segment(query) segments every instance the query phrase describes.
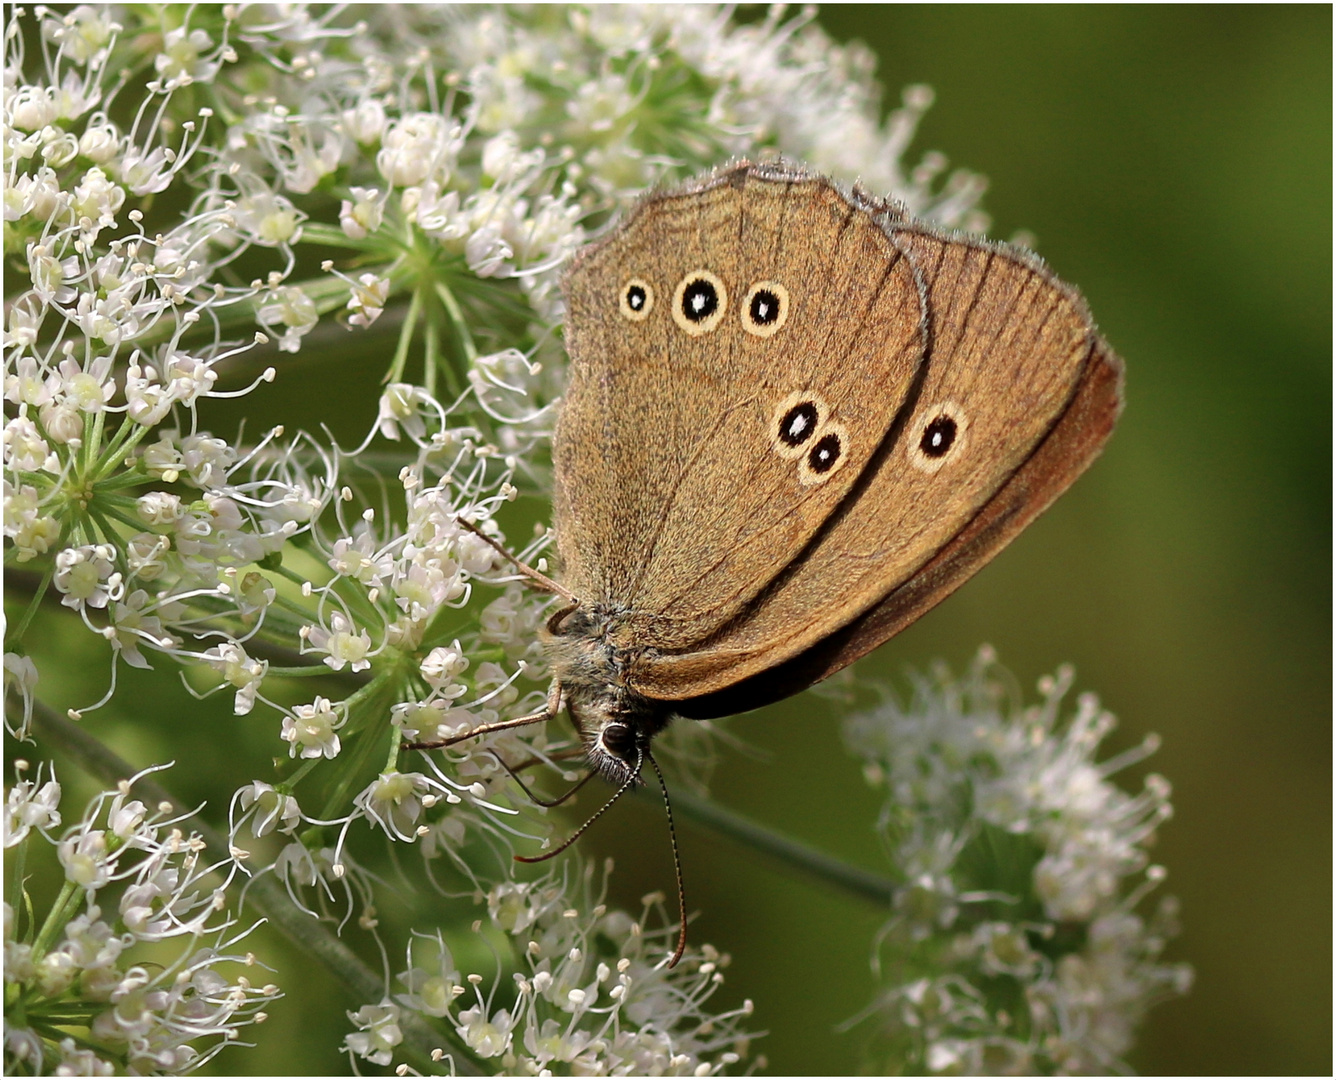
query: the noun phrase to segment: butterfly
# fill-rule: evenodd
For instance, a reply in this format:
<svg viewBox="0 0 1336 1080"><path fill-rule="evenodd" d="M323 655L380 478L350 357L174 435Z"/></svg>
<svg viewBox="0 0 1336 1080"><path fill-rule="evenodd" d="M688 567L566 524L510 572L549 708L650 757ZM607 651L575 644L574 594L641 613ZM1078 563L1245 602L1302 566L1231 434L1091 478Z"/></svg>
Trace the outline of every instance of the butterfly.
<svg viewBox="0 0 1336 1080"><path fill-rule="evenodd" d="M1026 250L937 229L888 202L791 164L738 162L678 188L650 195L611 234L579 251L564 279L570 376L554 435L554 523L562 580L522 568L538 585L564 597L544 634L554 682L541 712L472 731L469 736L551 718L564 706L580 735L588 763L623 792L638 780L655 736L677 717L706 719L749 710L796 693L863 656L953 592L1064 491L1100 452L1121 409L1122 363L1099 335L1080 296Z"/></svg>

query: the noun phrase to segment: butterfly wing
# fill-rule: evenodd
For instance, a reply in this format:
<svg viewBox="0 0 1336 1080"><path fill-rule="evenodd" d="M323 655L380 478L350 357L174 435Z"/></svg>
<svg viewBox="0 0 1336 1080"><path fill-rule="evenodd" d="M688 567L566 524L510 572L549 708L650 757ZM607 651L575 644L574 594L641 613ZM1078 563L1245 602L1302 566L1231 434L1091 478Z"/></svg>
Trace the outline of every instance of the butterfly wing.
<svg viewBox="0 0 1336 1080"><path fill-rule="evenodd" d="M1056 280L1035 258L1008 249L936 233L920 224L888 223L890 234L926 283L929 336L926 369L902 423L894 425L851 491L794 558L740 614L696 647L639 654L628 674L632 687L649 697L681 701L686 715L721 715L783 697L837 670L892 635L958 587L1067 487L1094 458L1111 430L1120 405L1121 363L1096 334L1080 296Z"/></svg>
<svg viewBox="0 0 1336 1080"><path fill-rule="evenodd" d="M697 719L727 716L777 701L826 678L869 652L920 617L967 580L1060 495L1097 456L1114 425L1121 406L1122 365L1102 342L1094 344L1085 372L1069 407L1033 454L959 533L908 579L859 616L790 659L677 704L679 713Z"/></svg>
<svg viewBox="0 0 1336 1080"><path fill-rule="evenodd" d="M556 529L565 582L585 603L616 611L617 644L665 653L694 649L745 613L779 570L793 562L853 488L910 398L925 355L925 308L920 275L882 227L824 180L774 167L739 166L687 191L652 197L610 239L580 254L565 281L571 373L554 443ZM827 459L809 467L818 434L826 438Z"/></svg>

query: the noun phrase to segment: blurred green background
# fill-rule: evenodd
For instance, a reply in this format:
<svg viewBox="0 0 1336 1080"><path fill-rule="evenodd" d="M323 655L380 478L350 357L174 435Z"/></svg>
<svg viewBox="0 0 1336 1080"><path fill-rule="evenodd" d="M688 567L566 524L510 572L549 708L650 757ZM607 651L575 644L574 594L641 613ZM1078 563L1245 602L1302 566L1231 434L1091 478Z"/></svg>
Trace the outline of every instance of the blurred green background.
<svg viewBox="0 0 1336 1080"><path fill-rule="evenodd" d="M1127 410L1104 456L1055 507L949 601L859 665L861 673L892 676L941 656L959 671L985 640L1026 686L1064 661L1077 666L1077 689L1096 691L1121 720L1109 751L1158 731L1164 746L1145 766L1173 781L1175 811L1155 850L1182 905L1183 932L1167 954L1195 965L1194 991L1152 1012L1132 1063L1143 1073L1331 1073L1331 674L1332 10L1324 7L880 7L828 6L819 18L837 40L861 39L875 50L890 106L905 83L928 82L938 95L915 144L989 176L994 236L1030 229L1054 270L1083 290L1105 335L1127 361ZM757 1044L776 1072L838 1073L857 1068L854 1040L831 1037L831 1027L864 1006L872 990L866 957L880 914L787 878L763 862L688 829L684 839L698 937L734 954L727 990L757 998L757 1024L772 1034ZM717 800L872 869L881 863L871 829L876 803L838 743L838 709L811 693L732 722L732 730L772 755L766 763L730 757L712 784ZM626 857L663 827L650 807L635 807L589 839ZM664 883L659 859L643 886Z"/></svg>
<svg viewBox="0 0 1336 1080"><path fill-rule="evenodd" d="M820 21L837 40L861 39L877 51L889 106L906 83L927 82L938 92L910 158L932 148L989 177L994 236L1028 229L1057 273L1082 288L1106 336L1128 363L1128 407L1106 454L1062 500L959 593L857 667L862 674L893 679L940 656L960 671L985 641L1026 686L1066 661L1120 718L1108 755L1158 731L1164 746L1144 767L1172 780L1176 813L1155 850L1182 905L1183 932L1167 955L1195 965L1193 992L1152 1012L1132 1064L1147 1073L1331 1073L1331 9L1324 7L837 7L823 9ZM719 1007L753 997L771 1073L844 1074L859 1067L859 1035L835 1036L833 1027L862 1010L875 990L867 959L884 912L824 890L685 823L681 835L697 943L708 941L733 955ZM886 871L872 826L879 804L837 736L842 707L811 693L731 722L762 757L724 751L712 787L717 801L871 870ZM226 803L234 771L267 776L273 738L251 739L223 696L202 704L127 670L120 699L88 725L135 763L178 758L172 785ZM293 991L256 1035L264 1050L220 1056L212 1071L344 1072L337 1050L348 1000L325 980L278 978ZM616 856L613 901L637 909L641 894L672 885L661 808L635 800L609 815L581 842L587 857ZM288 362L287 378L321 369L320 421L336 398L361 432L383 366L307 350ZM86 704L105 688L105 650L83 633L67 639L74 670L55 705ZM386 890L386 924L468 923L474 909ZM280 976L309 969L283 945L256 946L282 957ZM221 731L236 768L216 776ZM254 414L251 430L294 418Z"/></svg>

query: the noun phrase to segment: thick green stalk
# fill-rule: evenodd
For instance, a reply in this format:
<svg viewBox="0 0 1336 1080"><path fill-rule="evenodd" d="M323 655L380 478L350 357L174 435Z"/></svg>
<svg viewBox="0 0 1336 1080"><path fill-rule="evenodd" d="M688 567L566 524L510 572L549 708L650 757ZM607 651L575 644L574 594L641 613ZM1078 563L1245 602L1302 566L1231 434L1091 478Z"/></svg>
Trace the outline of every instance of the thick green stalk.
<svg viewBox="0 0 1336 1080"><path fill-rule="evenodd" d="M673 809L697 824L746 848L762 853L824 885L884 907L889 905L896 882L853 866L751 820L710 800L678 788L672 795Z"/></svg>

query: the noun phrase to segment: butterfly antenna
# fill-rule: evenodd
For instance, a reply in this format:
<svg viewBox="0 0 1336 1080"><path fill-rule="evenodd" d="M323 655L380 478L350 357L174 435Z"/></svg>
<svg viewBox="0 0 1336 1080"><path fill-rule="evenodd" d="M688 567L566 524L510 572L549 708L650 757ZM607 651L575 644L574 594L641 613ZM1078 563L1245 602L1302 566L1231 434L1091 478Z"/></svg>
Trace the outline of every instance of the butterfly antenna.
<svg viewBox="0 0 1336 1080"><path fill-rule="evenodd" d="M612 797L569 837L555 849L538 856L514 856L515 861L526 863L536 863L548 860L558 855L569 847L631 787L639 776L644 758L638 757L636 767Z"/></svg>
<svg viewBox="0 0 1336 1080"><path fill-rule="evenodd" d="M684 953L687 941L687 919L684 887L679 850L676 838L670 799L664 776L653 756L646 751L647 756L657 776L663 793L667 815L675 872L679 904L680 928L676 949L667 966L670 970L678 963Z"/></svg>

